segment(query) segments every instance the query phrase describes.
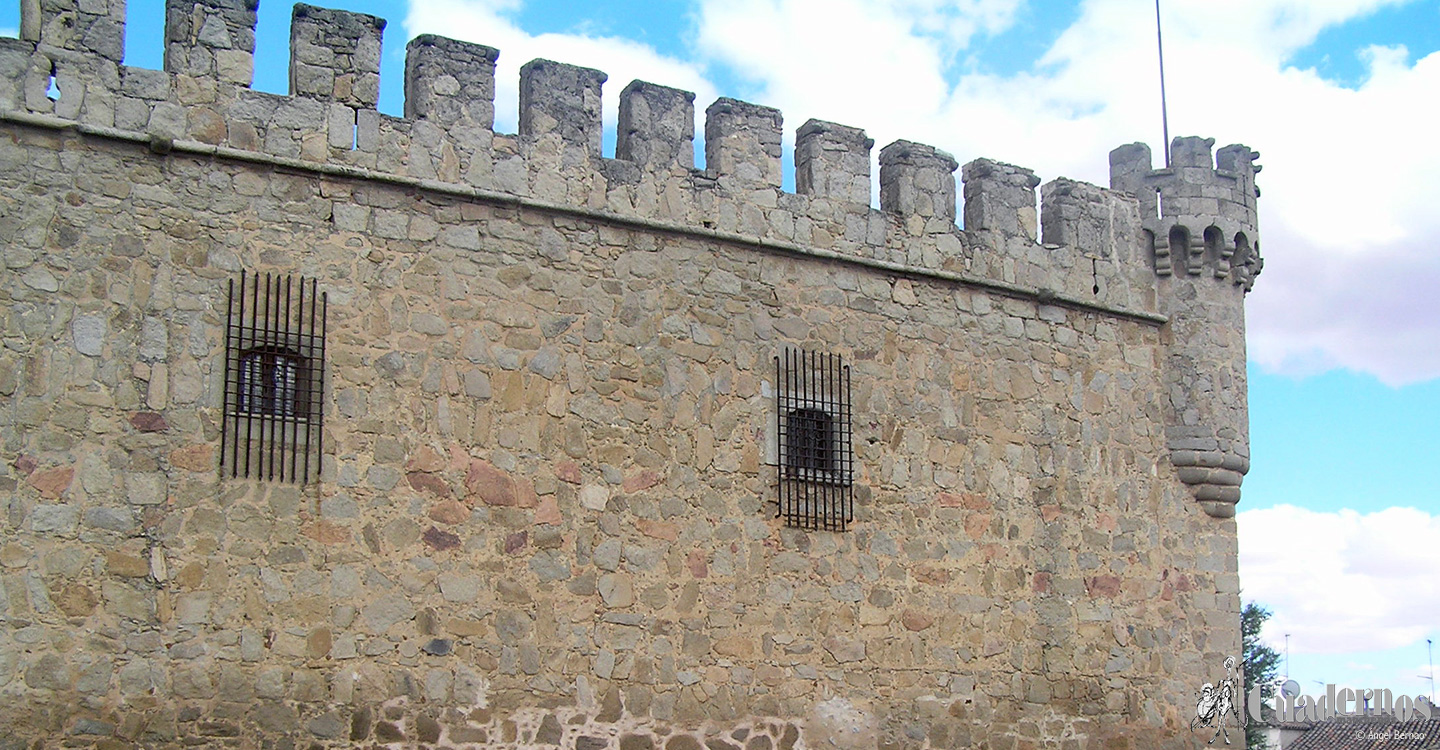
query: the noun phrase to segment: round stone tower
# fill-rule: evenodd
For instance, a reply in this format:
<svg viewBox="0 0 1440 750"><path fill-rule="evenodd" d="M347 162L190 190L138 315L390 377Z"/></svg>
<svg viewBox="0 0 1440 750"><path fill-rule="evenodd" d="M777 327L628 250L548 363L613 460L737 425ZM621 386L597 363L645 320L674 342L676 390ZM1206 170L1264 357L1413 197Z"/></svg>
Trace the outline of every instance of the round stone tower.
<svg viewBox="0 0 1440 750"><path fill-rule="evenodd" d="M1155 270L1160 311L1169 317L1168 336L1166 436L1172 464L1208 514L1218 517L1233 517L1242 479L1249 467L1244 300L1263 264L1258 244L1255 176L1259 154L1242 145L1225 146L1212 161L1213 138L1183 137L1173 140L1170 166L1154 170L1149 147L1139 143L1121 146L1110 153L1111 187L1134 194L1140 201L1143 226Z"/></svg>

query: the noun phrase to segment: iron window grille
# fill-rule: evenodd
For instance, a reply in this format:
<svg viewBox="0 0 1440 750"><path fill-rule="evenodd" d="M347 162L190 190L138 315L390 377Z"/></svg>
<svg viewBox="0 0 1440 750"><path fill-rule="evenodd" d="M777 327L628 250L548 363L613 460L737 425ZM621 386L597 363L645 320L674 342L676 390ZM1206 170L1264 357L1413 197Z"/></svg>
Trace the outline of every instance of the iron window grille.
<svg viewBox="0 0 1440 750"><path fill-rule="evenodd" d="M776 516L784 518L787 526L810 529L843 530L854 517L851 423L850 370L839 355L788 349L775 358L777 387L776 430L778 445L778 495Z"/></svg>
<svg viewBox="0 0 1440 750"><path fill-rule="evenodd" d="M327 295L318 292L316 280L268 274L249 276L242 272L237 284L233 278L228 284L224 374L225 398L221 440L221 475L303 483L318 475L323 445L323 394Z"/></svg>

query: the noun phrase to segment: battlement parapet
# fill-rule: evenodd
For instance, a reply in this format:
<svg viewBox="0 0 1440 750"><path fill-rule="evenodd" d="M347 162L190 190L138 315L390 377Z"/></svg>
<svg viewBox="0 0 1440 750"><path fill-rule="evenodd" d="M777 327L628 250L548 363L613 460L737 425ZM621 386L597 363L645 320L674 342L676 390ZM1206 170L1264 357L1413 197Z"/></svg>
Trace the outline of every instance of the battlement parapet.
<svg viewBox="0 0 1440 750"><path fill-rule="evenodd" d="M1133 194L1139 201L1148 243L1152 248L1155 272L1160 278L1175 275L1197 276L1207 273L1217 279L1227 279L1248 293L1263 264L1259 256L1256 176L1259 154L1240 144L1223 147L1213 160L1211 152L1215 139L1179 136L1172 141L1170 167L1153 169L1149 147L1139 143L1124 145L1110 152L1111 188Z"/></svg>
<svg viewBox="0 0 1440 750"><path fill-rule="evenodd" d="M124 1L45 0L27 5L24 40L0 40L0 111L41 114L172 142L239 151L496 193L750 237L1034 290L1035 295L1153 315L1155 278L1135 273L1141 234L1128 231L1133 205L1081 190L1076 182L1035 202L1036 176L1029 170L981 158L963 169L965 231L957 229L956 159L932 146L900 140L879 152L879 210L871 207L871 158L874 142L859 128L811 119L795 132L795 193L782 190L783 114L772 108L723 97L705 108L706 169L694 169L695 94L646 82L632 81L620 96L615 159L602 156L602 89L608 77L599 70L548 60L531 60L520 71L518 134L494 133L496 48L422 34L407 44L404 115L396 118L377 111L382 18L298 4L292 14L289 95L250 90L254 61L255 0L167 0L164 70L154 71L122 65ZM1186 192L1199 178L1165 180L1146 175L1169 195L1203 200L1208 194ZM1245 173L1249 151L1221 150L1224 175ZM1039 215L1051 216L1042 244Z"/></svg>

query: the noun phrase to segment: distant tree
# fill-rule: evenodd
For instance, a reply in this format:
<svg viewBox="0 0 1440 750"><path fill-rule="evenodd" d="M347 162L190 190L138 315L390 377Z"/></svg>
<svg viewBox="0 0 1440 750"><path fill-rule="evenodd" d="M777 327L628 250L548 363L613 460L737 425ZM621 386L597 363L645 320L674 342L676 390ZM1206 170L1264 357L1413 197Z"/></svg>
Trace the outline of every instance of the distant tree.
<svg viewBox="0 0 1440 750"><path fill-rule="evenodd" d="M1270 699L1281 659L1280 654L1260 640L1261 629L1271 615L1270 611L1252 602L1246 604L1242 610L1241 619L1244 676L1243 691L1248 696L1255 684L1261 684L1262 700ZM1267 744L1264 735L1264 725L1250 720L1246 713L1247 723L1245 727L1246 744L1247 750L1265 750ZM1273 710L1263 706L1259 709L1266 722L1273 721Z"/></svg>

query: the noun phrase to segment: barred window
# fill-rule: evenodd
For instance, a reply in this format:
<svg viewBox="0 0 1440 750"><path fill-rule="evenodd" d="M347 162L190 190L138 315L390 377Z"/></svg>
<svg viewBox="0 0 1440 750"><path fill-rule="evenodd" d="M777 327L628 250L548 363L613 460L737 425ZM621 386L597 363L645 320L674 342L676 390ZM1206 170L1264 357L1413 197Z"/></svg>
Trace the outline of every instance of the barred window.
<svg viewBox="0 0 1440 750"><path fill-rule="evenodd" d="M244 413L308 419L308 405L300 401L301 372L304 365L304 359L290 351L273 349L251 349L242 353L240 358L238 411Z"/></svg>
<svg viewBox="0 0 1440 750"><path fill-rule="evenodd" d="M853 463L851 447L850 371L839 355L787 350L776 359L776 434L778 446L778 478L777 517L783 517L787 525L798 528L844 530L854 516L853 497Z"/></svg>
<svg viewBox="0 0 1440 750"><path fill-rule="evenodd" d="M222 423L221 469L227 476L306 483L318 475L322 443L324 339L326 295L318 293L316 280L284 276L242 276L228 285L227 303L224 417Z"/></svg>
<svg viewBox="0 0 1440 750"><path fill-rule="evenodd" d="M804 407L790 410L786 415L786 427L784 431L788 438L789 448L785 455L788 474L794 477L805 476L814 479L835 472L836 440L834 417L823 409Z"/></svg>

